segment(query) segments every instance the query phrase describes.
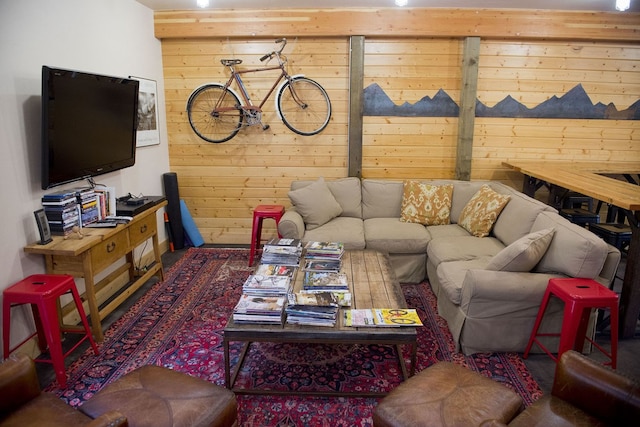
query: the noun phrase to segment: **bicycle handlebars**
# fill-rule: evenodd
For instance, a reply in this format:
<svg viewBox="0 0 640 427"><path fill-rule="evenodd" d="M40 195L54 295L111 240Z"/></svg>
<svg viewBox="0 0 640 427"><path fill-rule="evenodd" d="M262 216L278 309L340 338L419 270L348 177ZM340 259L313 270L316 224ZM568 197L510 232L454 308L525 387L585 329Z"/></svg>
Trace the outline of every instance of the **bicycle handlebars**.
<svg viewBox="0 0 640 427"><path fill-rule="evenodd" d="M282 45L278 51L274 51L270 53L266 54L260 58L260 61L263 62L268 59L270 59L275 55L280 55L283 50L287 43L287 42L286 38L280 38L275 41L275 43L281 43Z"/></svg>

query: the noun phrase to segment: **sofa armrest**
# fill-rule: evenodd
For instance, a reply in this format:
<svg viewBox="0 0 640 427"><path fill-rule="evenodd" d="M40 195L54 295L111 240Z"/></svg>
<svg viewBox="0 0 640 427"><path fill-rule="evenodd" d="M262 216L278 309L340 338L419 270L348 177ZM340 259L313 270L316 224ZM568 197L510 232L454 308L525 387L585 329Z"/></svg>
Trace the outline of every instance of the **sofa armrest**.
<svg viewBox="0 0 640 427"><path fill-rule="evenodd" d="M119 412L115 411L110 411L101 415L85 425L85 427L128 427L128 423L127 419L124 415Z"/></svg>
<svg viewBox="0 0 640 427"><path fill-rule="evenodd" d="M640 420L640 384L601 365L575 351L571 350L564 353L561 357L556 370L552 394L591 415L612 425L623 425L632 420Z"/></svg>
<svg viewBox="0 0 640 427"><path fill-rule="evenodd" d="M39 396L41 392L34 362L30 357L20 354L12 354L9 358L0 365L0 414L8 413Z"/></svg>
<svg viewBox="0 0 640 427"><path fill-rule="evenodd" d="M534 303L539 306L547 286L549 279L563 276L545 273L515 272L498 271L475 269L469 269L466 274L462 287L461 306L479 301L488 301L493 304L497 301Z"/></svg>
<svg viewBox="0 0 640 427"><path fill-rule="evenodd" d="M284 238L302 239L304 235L305 231L305 225L304 221L302 217L296 210L292 208L287 210L286 210L284 214L280 220L278 224L278 231L280 235Z"/></svg>

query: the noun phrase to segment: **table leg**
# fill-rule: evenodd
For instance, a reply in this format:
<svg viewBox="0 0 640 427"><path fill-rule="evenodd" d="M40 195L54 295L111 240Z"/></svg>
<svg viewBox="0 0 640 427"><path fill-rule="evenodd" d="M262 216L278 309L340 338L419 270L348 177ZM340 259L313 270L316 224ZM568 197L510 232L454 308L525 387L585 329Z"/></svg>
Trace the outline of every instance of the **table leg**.
<svg viewBox="0 0 640 427"><path fill-rule="evenodd" d="M85 286L85 297L87 301L89 310L88 309L94 336L96 342L102 342L104 339L101 322L101 317L98 303L97 303L93 269L90 257L90 251L85 251L82 255L83 270Z"/></svg>
<svg viewBox="0 0 640 427"><path fill-rule="evenodd" d="M620 338L631 338L634 336L639 315L640 315L640 261L640 221L640 211L626 213L629 221L632 232L631 240L627 256L627 261L622 290L620 298L620 311L619 334Z"/></svg>

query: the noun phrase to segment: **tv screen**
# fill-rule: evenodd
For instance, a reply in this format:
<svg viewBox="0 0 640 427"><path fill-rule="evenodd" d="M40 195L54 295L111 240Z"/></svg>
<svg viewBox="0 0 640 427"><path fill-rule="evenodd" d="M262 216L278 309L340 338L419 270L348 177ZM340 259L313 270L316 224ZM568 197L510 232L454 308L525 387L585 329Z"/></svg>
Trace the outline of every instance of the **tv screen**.
<svg viewBox="0 0 640 427"><path fill-rule="evenodd" d="M139 81L131 79L94 74L43 66L42 71L42 188L46 189L62 184L88 178L132 166L135 162L137 118Z"/></svg>

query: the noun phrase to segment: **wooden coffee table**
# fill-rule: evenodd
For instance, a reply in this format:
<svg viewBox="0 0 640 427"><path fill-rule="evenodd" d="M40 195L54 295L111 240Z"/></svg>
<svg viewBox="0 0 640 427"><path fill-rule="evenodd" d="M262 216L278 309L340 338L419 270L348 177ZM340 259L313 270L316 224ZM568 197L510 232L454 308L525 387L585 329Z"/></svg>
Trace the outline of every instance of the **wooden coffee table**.
<svg viewBox="0 0 640 427"><path fill-rule="evenodd" d="M251 342L273 342L277 343L288 342L334 344L376 344L395 345L404 380L415 372L417 341L416 327L366 328L347 327L343 325L343 312L346 308L341 308L335 327L321 327L284 324L280 325L236 324L231 317L224 331L225 386L238 394L300 394L330 396L343 395L369 397L386 395L385 392L366 392L297 391L293 392L272 390L233 388ZM352 309L374 308L407 308L406 302L399 284L392 269L387 255L376 251L366 250L346 251L343 256L342 271L347 274L352 295ZM240 357L232 374L230 365L229 350L229 342L244 342ZM408 371L401 350L403 345L410 345L410 371ZM303 271L298 271L294 285L294 293L302 289Z"/></svg>

